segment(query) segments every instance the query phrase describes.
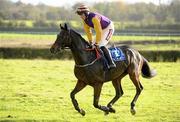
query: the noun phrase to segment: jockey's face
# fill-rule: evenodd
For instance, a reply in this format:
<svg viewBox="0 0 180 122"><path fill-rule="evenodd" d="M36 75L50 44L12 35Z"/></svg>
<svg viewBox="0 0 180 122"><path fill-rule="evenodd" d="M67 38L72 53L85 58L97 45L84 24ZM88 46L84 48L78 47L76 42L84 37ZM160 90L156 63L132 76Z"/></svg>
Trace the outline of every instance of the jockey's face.
<svg viewBox="0 0 180 122"><path fill-rule="evenodd" d="M79 16L84 20L86 19L86 18L85 14L83 14Z"/></svg>

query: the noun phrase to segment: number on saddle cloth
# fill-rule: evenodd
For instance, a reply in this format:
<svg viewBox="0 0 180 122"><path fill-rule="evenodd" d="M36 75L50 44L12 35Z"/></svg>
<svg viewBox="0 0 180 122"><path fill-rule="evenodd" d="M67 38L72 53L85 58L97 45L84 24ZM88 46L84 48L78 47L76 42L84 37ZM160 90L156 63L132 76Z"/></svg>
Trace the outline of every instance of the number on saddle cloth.
<svg viewBox="0 0 180 122"><path fill-rule="evenodd" d="M126 60L125 54L124 54L120 48L114 47L110 47L109 50L113 60L116 61L122 61Z"/></svg>

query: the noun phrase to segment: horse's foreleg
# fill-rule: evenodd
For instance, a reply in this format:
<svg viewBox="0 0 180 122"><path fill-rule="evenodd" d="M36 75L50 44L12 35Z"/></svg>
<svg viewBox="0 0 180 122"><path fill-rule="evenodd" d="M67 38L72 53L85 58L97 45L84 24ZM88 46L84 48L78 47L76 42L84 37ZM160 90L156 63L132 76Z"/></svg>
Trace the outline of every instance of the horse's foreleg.
<svg viewBox="0 0 180 122"><path fill-rule="evenodd" d="M76 85L74 89L71 93L70 96L75 109L82 115L84 116L85 115L85 111L82 109L80 109L77 101L75 98L75 94L82 90L86 85L85 83L79 80L78 80Z"/></svg>
<svg viewBox="0 0 180 122"><path fill-rule="evenodd" d="M112 108L112 105L123 95L123 91L121 86L121 82L120 79L115 79L117 80L113 80L112 83L115 89L116 94L114 98L108 103L107 108L108 106L110 110L109 111L113 113L115 113L115 109Z"/></svg>
<svg viewBox="0 0 180 122"><path fill-rule="evenodd" d="M99 109L103 111L107 114L109 113L109 108L108 107L99 105L99 100L102 87L103 84L101 83L97 83L93 86L94 88L94 102L93 103L94 107Z"/></svg>

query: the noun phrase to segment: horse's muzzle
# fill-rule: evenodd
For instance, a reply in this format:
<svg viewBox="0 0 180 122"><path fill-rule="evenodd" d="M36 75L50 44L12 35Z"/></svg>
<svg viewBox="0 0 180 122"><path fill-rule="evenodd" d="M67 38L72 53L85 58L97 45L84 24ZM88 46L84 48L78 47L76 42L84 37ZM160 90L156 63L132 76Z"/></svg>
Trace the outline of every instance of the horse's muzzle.
<svg viewBox="0 0 180 122"><path fill-rule="evenodd" d="M50 52L53 53L55 53L55 49L54 48L50 48Z"/></svg>
<svg viewBox="0 0 180 122"><path fill-rule="evenodd" d="M50 52L54 54L55 54L60 51L60 47L55 43L55 45L54 43L50 49Z"/></svg>
<svg viewBox="0 0 180 122"><path fill-rule="evenodd" d="M55 54L60 51L60 48L56 48L52 47L51 49L50 47L50 52L54 54Z"/></svg>

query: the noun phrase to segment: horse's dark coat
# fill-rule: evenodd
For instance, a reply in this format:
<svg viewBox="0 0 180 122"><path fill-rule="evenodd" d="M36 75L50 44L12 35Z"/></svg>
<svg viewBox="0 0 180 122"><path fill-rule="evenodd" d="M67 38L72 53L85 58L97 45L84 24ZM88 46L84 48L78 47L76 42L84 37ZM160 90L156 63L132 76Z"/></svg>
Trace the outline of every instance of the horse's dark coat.
<svg viewBox="0 0 180 122"><path fill-rule="evenodd" d="M134 98L131 103L131 113L135 115L135 103L137 100L143 88L139 79L141 73L142 71L143 77L150 78L156 75L156 73L154 70L150 70L147 60L141 55L140 56L139 52L127 46L121 46L117 48L121 48L124 53L126 57L126 61L121 61L115 62L116 64L116 68L108 70L104 70L104 67L103 62L104 62L103 58L97 59L96 61L96 55L95 51L90 51L84 50L89 47L89 43L81 37L81 35L71 29L70 31L65 23L65 27L61 26L61 30L60 35L59 33L55 42L50 49L52 53L55 53L62 48L63 48L67 47L71 49L75 62L74 74L78 80L76 86L72 92L71 91L71 96L72 102L76 110L83 115L85 115L85 111L82 109L80 109L77 101L75 98L75 94L81 90L87 85L91 85L94 89L94 99L93 106L103 111L107 114L110 112L114 113L115 111L112 107L113 104L123 95L123 91L121 85L121 79L128 74L129 74L129 76L136 88L136 94ZM109 102L107 106L102 106L98 104L101 91L103 83L108 81L112 81L112 83L115 89L116 93L115 97Z"/></svg>

